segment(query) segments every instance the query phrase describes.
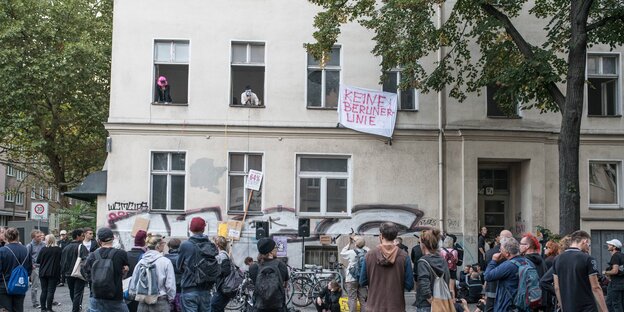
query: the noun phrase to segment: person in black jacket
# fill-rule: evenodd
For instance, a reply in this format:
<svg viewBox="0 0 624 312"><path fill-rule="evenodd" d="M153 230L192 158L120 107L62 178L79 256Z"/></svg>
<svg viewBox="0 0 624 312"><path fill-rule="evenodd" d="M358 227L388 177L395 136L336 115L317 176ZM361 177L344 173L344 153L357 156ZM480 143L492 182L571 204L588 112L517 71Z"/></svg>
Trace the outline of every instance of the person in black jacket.
<svg viewBox="0 0 624 312"><path fill-rule="evenodd" d="M62 251L61 260L61 272L66 278L72 302L72 312L80 312L82 309L83 294L85 286L85 279L71 276L73 269L78 257L80 257L83 265L89 253L83 244L84 234L82 229L77 229L72 231L72 237L73 241L68 244Z"/></svg>
<svg viewBox="0 0 624 312"><path fill-rule="evenodd" d="M13 269L19 265L22 264L30 276L32 269L32 261L29 255L27 248L20 243L18 230L14 228L8 228L5 232L6 245L0 249L0 270L4 282L0 283L0 310L5 309L10 312L20 312L24 311L24 295L8 295L5 283L10 280Z"/></svg>
<svg viewBox="0 0 624 312"><path fill-rule="evenodd" d="M219 236L214 239L214 242L217 247L219 251L218 255L216 257L218 263L220 263L221 269L221 274L219 279L216 284L216 291L213 295L211 299L211 312L223 312L231 298L228 294L225 294L221 291L224 280L231 273L231 269L230 265L231 261L229 257L228 250L228 243L226 238L222 236Z"/></svg>
<svg viewBox="0 0 624 312"><path fill-rule="evenodd" d="M178 270L176 266L179 256L179 249L181 242L178 238L171 238L168 243L168 248L169 248L168 252L165 256L171 261L174 266L174 271L176 282L176 296L172 305L172 312L181 312L182 310L180 299L181 289L181 281L182 271Z"/></svg>
<svg viewBox="0 0 624 312"><path fill-rule="evenodd" d="M319 293L314 302L317 312L322 312L326 311L333 312L340 312L340 307L339 300L342 295L342 291L339 285L336 281L333 280L328 283L327 287L324 287Z"/></svg>
<svg viewBox="0 0 624 312"><path fill-rule="evenodd" d="M65 230L61 230L59 236L60 234L60 238L57 243L61 250L69 244L71 240L67 237L67 231ZM60 282L57 286L62 287L60 286L64 286L65 282L65 276L61 274L60 278Z"/></svg>
<svg viewBox="0 0 624 312"><path fill-rule="evenodd" d="M41 294L40 296L41 312L53 312L52 307L57 284L60 278L61 272L61 267L60 263L62 252L61 248L56 243L56 237L52 234L48 234L45 238L45 247L42 248L36 261L39 266L39 276L41 283Z"/></svg>

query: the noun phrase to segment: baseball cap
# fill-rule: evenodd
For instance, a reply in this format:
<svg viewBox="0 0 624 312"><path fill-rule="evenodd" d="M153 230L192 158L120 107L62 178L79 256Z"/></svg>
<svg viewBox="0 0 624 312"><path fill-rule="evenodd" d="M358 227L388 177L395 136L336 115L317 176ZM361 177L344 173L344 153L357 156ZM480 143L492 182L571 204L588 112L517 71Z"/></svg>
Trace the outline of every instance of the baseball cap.
<svg viewBox="0 0 624 312"><path fill-rule="evenodd" d="M60 235L66 235L67 234L66 230L61 230L60 233Z"/></svg>
<svg viewBox="0 0 624 312"><path fill-rule="evenodd" d="M615 246L617 248L622 248L622 243L617 239L614 239L607 241L606 244Z"/></svg>
<svg viewBox="0 0 624 312"><path fill-rule="evenodd" d="M103 227L105 228L100 228L97 233L97 237L99 241L104 242L109 242L113 240L114 239L114 235L111 229L107 228Z"/></svg>

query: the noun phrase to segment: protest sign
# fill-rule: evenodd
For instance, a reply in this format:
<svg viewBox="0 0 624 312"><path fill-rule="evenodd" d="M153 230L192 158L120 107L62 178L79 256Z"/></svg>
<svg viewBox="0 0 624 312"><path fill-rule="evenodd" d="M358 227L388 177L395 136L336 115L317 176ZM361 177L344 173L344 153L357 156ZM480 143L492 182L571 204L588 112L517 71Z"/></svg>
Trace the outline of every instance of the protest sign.
<svg viewBox="0 0 624 312"><path fill-rule="evenodd" d="M341 85L338 107L339 123L345 127L358 131L391 138L392 136L396 121L397 103L397 94L348 86Z"/></svg>

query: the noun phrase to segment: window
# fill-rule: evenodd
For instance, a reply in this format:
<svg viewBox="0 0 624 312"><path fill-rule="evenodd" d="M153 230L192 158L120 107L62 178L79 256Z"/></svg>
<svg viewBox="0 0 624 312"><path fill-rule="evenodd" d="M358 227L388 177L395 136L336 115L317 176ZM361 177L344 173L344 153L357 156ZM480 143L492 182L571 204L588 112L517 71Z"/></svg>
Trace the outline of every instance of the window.
<svg viewBox="0 0 624 312"><path fill-rule="evenodd" d="M610 161L589 161L589 204L594 205L617 206L619 203L619 199L621 168L620 162Z"/></svg>
<svg viewBox="0 0 624 312"><path fill-rule="evenodd" d="M231 48L231 91L232 105L252 105L263 106L264 96L265 57L265 44L258 42L233 42ZM248 94L244 94L249 86L255 96Z"/></svg>
<svg viewBox="0 0 624 312"><path fill-rule="evenodd" d="M303 215L315 214L319 215L334 214L350 214L349 170L350 164L350 157L299 156L297 160L297 165L298 211Z"/></svg>
<svg viewBox="0 0 624 312"><path fill-rule="evenodd" d="M27 173L21 170L18 170L17 173L17 180L19 181L23 181L26 177Z"/></svg>
<svg viewBox="0 0 624 312"><path fill-rule="evenodd" d="M5 202L14 202L15 200L15 193L14 191L9 189L5 189Z"/></svg>
<svg viewBox="0 0 624 312"><path fill-rule="evenodd" d="M9 176L15 176L15 168L13 166L9 165L8 164L6 171L6 175Z"/></svg>
<svg viewBox="0 0 624 312"><path fill-rule="evenodd" d="M618 108L619 86L619 61L617 55L589 55L587 59L587 68L588 90L587 94L588 110L588 116L614 116L619 114Z"/></svg>
<svg viewBox="0 0 624 312"><path fill-rule="evenodd" d="M22 205L23 207L24 201L24 192L18 192L16 198L16 205Z"/></svg>
<svg viewBox="0 0 624 312"><path fill-rule="evenodd" d="M151 208L157 210L184 210L185 204L185 153L180 153L154 152L152 156L151 187Z"/></svg>
<svg viewBox="0 0 624 312"><path fill-rule="evenodd" d="M397 93L398 101L397 106L399 110L418 110L418 93L416 89L405 90L400 90L399 86L401 78L401 71L391 71L389 72L385 72L386 76L383 82L383 92Z"/></svg>
<svg viewBox="0 0 624 312"><path fill-rule="evenodd" d="M53 189L54 188L50 187L48 189L48 200L52 201L53 199Z"/></svg>
<svg viewBox="0 0 624 312"><path fill-rule="evenodd" d="M307 60L307 107L330 108L336 108L338 103L338 96L340 81L340 56L341 47L333 47L331 50L324 68L321 68L318 60L308 53Z"/></svg>
<svg viewBox="0 0 624 312"><path fill-rule="evenodd" d="M188 94L189 54L189 41L156 40L154 46L154 70L155 76L153 80L154 86L154 103L175 103L184 104L188 103ZM166 86L161 87L158 82L161 76L165 77L167 82Z"/></svg>
<svg viewBox="0 0 624 312"><path fill-rule="evenodd" d="M262 154L229 153L229 187L228 191L229 197L228 206L229 212L243 212L246 204L247 204L251 192L252 191L246 188L246 180L249 170L253 170L262 171ZM262 196L262 189L259 191L254 191L248 210L250 212L261 212Z"/></svg>
<svg viewBox="0 0 624 312"><path fill-rule="evenodd" d="M519 106L517 102L512 106L508 106L502 105L494 99L496 92L499 91L501 87L494 84L488 84L486 87L487 114L487 117L496 117L511 118L515 118L519 117Z"/></svg>
<svg viewBox="0 0 624 312"><path fill-rule="evenodd" d="M36 188L37 187L33 186L31 188L31 199L36 199Z"/></svg>
<svg viewBox="0 0 624 312"><path fill-rule="evenodd" d="M45 197L45 190L43 186L39 188L39 194L38 194L40 199L44 199Z"/></svg>

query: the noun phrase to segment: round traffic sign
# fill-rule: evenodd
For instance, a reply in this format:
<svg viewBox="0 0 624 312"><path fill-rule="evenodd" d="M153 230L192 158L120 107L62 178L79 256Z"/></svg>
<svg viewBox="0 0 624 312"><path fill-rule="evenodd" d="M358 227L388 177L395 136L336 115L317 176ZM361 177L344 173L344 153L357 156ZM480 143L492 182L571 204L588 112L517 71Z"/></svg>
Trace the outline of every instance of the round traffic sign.
<svg viewBox="0 0 624 312"><path fill-rule="evenodd" d="M34 212L39 215L43 215L45 211L45 208L43 204L36 204L34 208Z"/></svg>

